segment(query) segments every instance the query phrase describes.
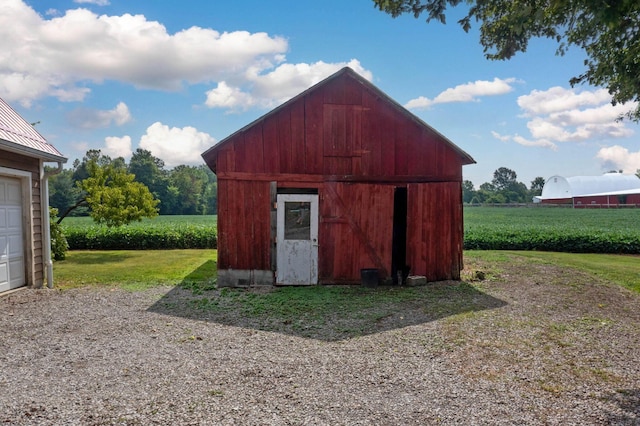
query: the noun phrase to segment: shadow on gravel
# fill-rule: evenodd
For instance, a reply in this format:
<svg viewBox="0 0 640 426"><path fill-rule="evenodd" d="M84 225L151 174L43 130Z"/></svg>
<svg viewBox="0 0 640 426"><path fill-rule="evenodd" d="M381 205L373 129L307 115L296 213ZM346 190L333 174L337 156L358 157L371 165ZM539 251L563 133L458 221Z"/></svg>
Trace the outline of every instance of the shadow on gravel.
<svg viewBox="0 0 640 426"><path fill-rule="evenodd" d="M470 283L453 281L438 282L419 287L391 287L383 286L375 288L352 286L277 287L244 289L216 288L213 282L206 283L187 277L181 285L175 287L149 308L151 312L232 326L268 331L327 341L337 341L425 323L446 317L502 307L505 302L484 293ZM192 276L201 276L197 269Z"/></svg>
<svg viewBox="0 0 640 426"><path fill-rule="evenodd" d="M609 413L607 424L626 425L635 425L640 424L640 389L621 389L606 397L606 398L616 403L620 410L614 413Z"/></svg>

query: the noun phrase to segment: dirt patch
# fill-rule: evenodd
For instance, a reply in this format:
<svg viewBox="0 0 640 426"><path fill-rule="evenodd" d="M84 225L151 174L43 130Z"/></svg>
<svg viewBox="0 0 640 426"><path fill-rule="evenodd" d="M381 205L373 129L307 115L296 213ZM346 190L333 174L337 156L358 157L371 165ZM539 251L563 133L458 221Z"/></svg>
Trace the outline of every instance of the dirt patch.
<svg viewBox="0 0 640 426"><path fill-rule="evenodd" d="M632 425L640 423L640 296L582 273L545 264L528 262L515 256L508 263L471 265L465 276L473 277L476 270L487 272L485 281L469 281L460 302L460 291L444 292L449 300L415 302L350 328L360 332L337 334L332 320L306 333L287 324L267 324L237 312L214 315L191 302L203 296L184 290L167 287L132 293L113 289L25 290L0 298L0 423L23 425L246 424L294 425L299 424L534 424L609 424ZM441 283L420 288L425 292L434 291L457 283ZM434 314L438 306L449 306Z"/></svg>

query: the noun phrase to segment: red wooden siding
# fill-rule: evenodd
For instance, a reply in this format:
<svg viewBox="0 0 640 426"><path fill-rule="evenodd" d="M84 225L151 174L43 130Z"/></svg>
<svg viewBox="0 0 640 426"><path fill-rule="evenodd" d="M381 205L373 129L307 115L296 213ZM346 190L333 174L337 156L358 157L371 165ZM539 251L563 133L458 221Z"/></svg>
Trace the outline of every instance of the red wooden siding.
<svg viewBox="0 0 640 426"><path fill-rule="evenodd" d="M444 183L408 184L407 264L411 265L411 274L426 276L428 280L445 279L458 279L462 261L463 225L461 191L461 185L458 181Z"/></svg>
<svg viewBox="0 0 640 426"><path fill-rule="evenodd" d="M218 265L219 269L248 269L270 270L270 193L269 182L262 182L231 180L218 180Z"/></svg>
<svg viewBox="0 0 640 426"><path fill-rule="evenodd" d="M389 185L361 184L327 183L321 193L320 208L320 255L319 272L321 281L359 281L361 268L378 268L384 278L389 275L391 263L393 212L393 195L394 187Z"/></svg>
<svg viewBox="0 0 640 426"><path fill-rule="evenodd" d="M275 181L278 188L317 189L319 196L319 277L321 282L359 282L361 268L378 268L383 278L389 277L392 260L394 192L397 187L407 187L407 260L413 274L426 276L430 280L459 278L462 255L462 204L461 195L462 165L474 163L473 159L361 77L349 69L341 71L270 112L222 141L203 154L205 161L218 176L218 269L271 270L270 183Z"/></svg>
<svg viewBox="0 0 640 426"><path fill-rule="evenodd" d="M627 205L640 204L640 194L629 194L625 195L609 195L591 196L575 197L573 200L574 207L588 207L592 205L599 206L607 206L611 205L615 206L620 205Z"/></svg>

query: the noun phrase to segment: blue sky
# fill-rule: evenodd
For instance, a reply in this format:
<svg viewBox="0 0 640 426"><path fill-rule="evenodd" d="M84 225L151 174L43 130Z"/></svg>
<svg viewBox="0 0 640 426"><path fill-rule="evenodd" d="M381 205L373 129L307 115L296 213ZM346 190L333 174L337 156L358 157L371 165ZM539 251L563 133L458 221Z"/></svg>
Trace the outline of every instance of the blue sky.
<svg viewBox="0 0 640 426"><path fill-rule="evenodd" d="M171 167L181 164L203 164L200 154L218 141L347 64L475 158L478 164L465 166L463 175L477 186L490 180L498 167L512 168L528 187L535 177L597 175L614 168L631 174L640 168L637 124L614 119L635 105L613 107L605 89L586 86L570 88L569 79L583 72L584 53L575 48L562 58L555 55L555 45L547 40L533 40L527 52L505 62L485 60L475 27L468 35L455 22L463 10L451 11L447 26L405 16L394 19L376 9L371 0L327 0L323 1L247 0L242 2L201 0L168 1L146 0L2 0L0 7L0 96L30 122L40 122L36 128L72 162L92 148L127 159L138 146L149 150Z"/></svg>

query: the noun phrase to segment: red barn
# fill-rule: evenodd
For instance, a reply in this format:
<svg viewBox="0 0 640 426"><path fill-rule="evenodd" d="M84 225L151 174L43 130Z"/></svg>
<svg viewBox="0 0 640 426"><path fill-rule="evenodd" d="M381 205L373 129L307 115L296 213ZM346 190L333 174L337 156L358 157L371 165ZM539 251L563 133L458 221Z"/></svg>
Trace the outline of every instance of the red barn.
<svg viewBox="0 0 640 426"><path fill-rule="evenodd" d="M377 269L380 279L385 280L410 267L410 275L424 276L429 281L459 278L462 265L463 227L461 189L463 165L476 163L469 155L349 68L344 68L221 141L201 155L218 179L218 284L222 286L352 283L360 283L362 269Z"/></svg>

